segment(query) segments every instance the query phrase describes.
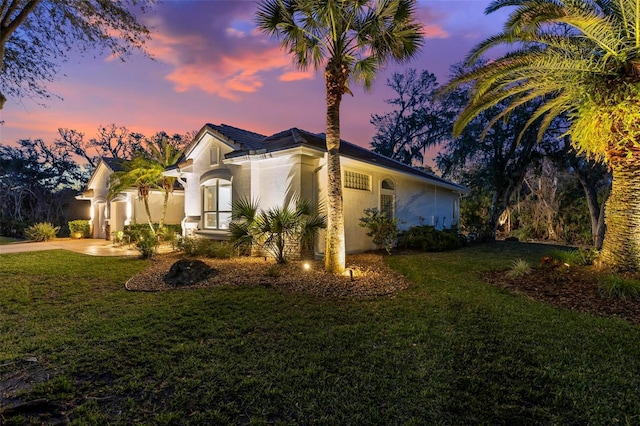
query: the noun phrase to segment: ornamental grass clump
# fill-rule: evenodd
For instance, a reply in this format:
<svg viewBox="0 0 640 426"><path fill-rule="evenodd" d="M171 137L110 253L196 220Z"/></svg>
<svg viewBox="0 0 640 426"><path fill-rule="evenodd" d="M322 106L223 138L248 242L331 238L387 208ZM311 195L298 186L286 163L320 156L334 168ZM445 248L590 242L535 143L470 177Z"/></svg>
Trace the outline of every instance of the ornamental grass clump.
<svg viewBox="0 0 640 426"><path fill-rule="evenodd" d="M24 232L27 239L34 241L48 241L56 238L57 233L60 229L59 225L54 227L51 223L47 222L43 222L32 225L26 228Z"/></svg>
<svg viewBox="0 0 640 426"><path fill-rule="evenodd" d="M518 278L530 274L533 270L528 262L522 259L514 260L511 265L511 269L505 275L510 278Z"/></svg>
<svg viewBox="0 0 640 426"><path fill-rule="evenodd" d="M609 275L599 282L599 290L603 297L624 299L629 298L636 298L640 296L640 281L632 279L625 278L618 275Z"/></svg>
<svg viewBox="0 0 640 426"><path fill-rule="evenodd" d="M556 260L560 263L572 266L587 266L593 264L599 253L597 249L591 248L581 248L574 250L565 250L557 249L549 252L548 257Z"/></svg>

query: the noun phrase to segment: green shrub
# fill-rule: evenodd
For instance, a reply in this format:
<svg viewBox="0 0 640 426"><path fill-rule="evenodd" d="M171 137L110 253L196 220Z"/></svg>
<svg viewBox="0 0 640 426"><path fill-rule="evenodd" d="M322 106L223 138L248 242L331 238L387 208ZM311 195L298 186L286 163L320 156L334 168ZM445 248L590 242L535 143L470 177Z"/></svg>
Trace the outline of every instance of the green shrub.
<svg viewBox="0 0 640 426"><path fill-rule="evenodd" d="M153 235L149 226L149 224L145 223L143 224L134 224L126 225L123 231L124 235L131 243L139 241L141 238L145 238L149 235Z"/></svg>
<svg viewBox="0 0 640 426"><path fill-rule="evenodd" d="M90 237L90 227L89 220L74 220L68 222L68 225L70 236L76 238L86 238Z"/></svg>
<svg viewBox="0 0 640 426"><path fill-rule="evenodd" d="M593 265L595 261L599 255L599 251L594 248L581 248L575 251L577 251L576 257L577 255L577 265L582 266Z"/></svg>
<svg viewBox="0 0 640 426"><path fill-rule="evenodd" d="M58 231L59 231L60 227L54 227L52 223L46 222L35 224L26 228L24 232L27 239L34 241L47 241L55 238Z"/></svg>
<svg viewBox="0 0 640 426"><path fill-rule="evenodd" d="M282 264L273 264L275 265L271 265L266 269L265 274L265 276L272 278L277 278L281 277L284 273L284 271L282 267Z"/></svg>
<svg viewBox="0 0 640 426"><path fill-rule="evenodd" d="M236 253L236 249L232 243L226 241L210 240L212 239L189 237L179 238L176 243L176 248L187 256L192 257L225 258L229 258L234 257Z"/></svg>
<svg viewBox="0 0 640 426"><path fill-rule="evenodd" d="M536 234L535 229L529 226L522 226L522 227L515 229L511 232L511 236L518 238L519 241L523 241L532 240L536 238Z"/></svg>
<svg viewBox="0 0 640 426"><path fill-rule="evenodd" d="M463 247L466 243L465 237L459 234L456 229L448 229L440 231L429 225L423 225L419 226L415 226L406 231L401 232L399 236L398 246L404 248L426 251L443 251L455 249Z"/></svg>
<svg viewBox="0 0 640 426"><path fill-rule="evenodd" d="M141 255L141 259L150 259L156 254L158 245L159 245L158 239L151 231L147 226L146 232L142 229L136 231L136 248Z"/></svg>
<svg viewBox="0 0 640 426"><path fill-rule="evenodd" d="M603 296L611 298L619 298L624 299L628 297L633 298L640 296L640 281L626 278L615 275L610 275L601 280L599 284L599 290Z"/></svg>
<svg viewBox="0 0 640 426"><path fill-rule="evenodd" d="M0 220L0 235L17 239L21 239L25 236L24 231L28 227L28 223L21 221L9 219L4 220Z"/></svg>
<svg viewBox="0 0 640 426"><path fill-rule="evenodd" d="M165 225L161 228L157 229L156 235L160 238L160 241L167 242L175 244L182 232L181 225Z"/></svg>
<svg viewBox="0 0 640 426"><path fill-rule="evenodd" d="M556 260L561 263L573 266L585 266L593 264L599 253L597 249L591 248L579 248L581 249L569 250L565 250L559 249L553 250L548 253L548 257Z"/></svg>
<svg viewBox="0 0 640 426"><path fill-rule="evenodd" d="M507 277L512 278L518 278L530 274L532 271L530 264L526 261L522 259L519 259L512 262L511 268L506 274Z"/></svg>
<svg viewBox="0 0 640 426"><path fill-rule="evenodd" d="M381 212L376 208L368 208L364 210L365 216L360 218L360 226L368 229L366 235L371 237L378 250L383 248L390 254L393 247L397 244L398 238L398 225L399 219L392 219L387 217L385 213Z"/></svg>

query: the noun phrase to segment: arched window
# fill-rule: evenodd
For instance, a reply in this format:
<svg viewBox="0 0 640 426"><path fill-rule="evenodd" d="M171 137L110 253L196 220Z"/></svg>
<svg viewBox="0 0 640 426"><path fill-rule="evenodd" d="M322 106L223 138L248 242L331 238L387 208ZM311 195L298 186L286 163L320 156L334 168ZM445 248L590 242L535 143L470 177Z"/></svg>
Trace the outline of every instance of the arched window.
<svg viewBox="0 0 640 426"><path fill-rule="evenodd" d="M228 230L231 219L232 189L231 181L217 178L207 181L203 186L203 226L205 229L218 230Z"/></svg>
<svg viewBox="0 0 640 426"><path fill-rule="evenodd" d="M387 218L391 219L395 219L395 185L393 181L389 179L384 179L381 184L380 199L380 212L385 214Z"/></svg>

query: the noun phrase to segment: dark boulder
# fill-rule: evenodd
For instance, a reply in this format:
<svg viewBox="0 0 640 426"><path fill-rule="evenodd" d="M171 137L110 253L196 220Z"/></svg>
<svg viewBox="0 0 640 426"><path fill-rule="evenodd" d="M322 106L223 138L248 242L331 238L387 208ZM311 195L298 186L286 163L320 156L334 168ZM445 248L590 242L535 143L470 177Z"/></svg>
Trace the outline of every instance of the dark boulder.
<svg viewBox="0 0 640 426"><path fill-rule="evenodd" d="M213 277L217 275L218 271L215 269L210 267L205 263L199 260L195 260L181 259L174 263L164 278L164 283L174 286L185 286L192 285Z"/></svg>

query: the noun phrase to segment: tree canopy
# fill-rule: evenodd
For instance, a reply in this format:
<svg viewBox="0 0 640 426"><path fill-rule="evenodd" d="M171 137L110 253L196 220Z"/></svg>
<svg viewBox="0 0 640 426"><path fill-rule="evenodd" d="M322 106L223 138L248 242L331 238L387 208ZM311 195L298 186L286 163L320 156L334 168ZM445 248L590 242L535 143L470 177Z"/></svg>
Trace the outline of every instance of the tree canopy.
<svg viewBox="0 0 640 426"><path fill-rule="evenodd" d="M450 103L451 96L443 99L436 96L438 85L436 76L425 69L418 75L415 69L410 69L403 73L395 73L387 80L387 84L398 96L384 101L394 107L393 111L381 115L375 114L371 116L371 122L376 128L376 133L373 137L371 143L372 150L376 152L409 165L422 165L426 148L434 146L451 137L451 128L456 110Z"/></svg>
<svg viewBox="0 0 640 426"><path fill-rule="evenodd" d="M139 13L145 12L154 4L156 0L130 0L112 1L90 0L1 0L0 5L0 107L1 110L8 95L17 98L25 97L46 98L50 96L45 83L53 81L59 69L60 63L68 59L70 52L86 53L95 49L107 52L123 60L134 51L144 51L145 42L149 39L150 31L138 18Z"/></svg>

